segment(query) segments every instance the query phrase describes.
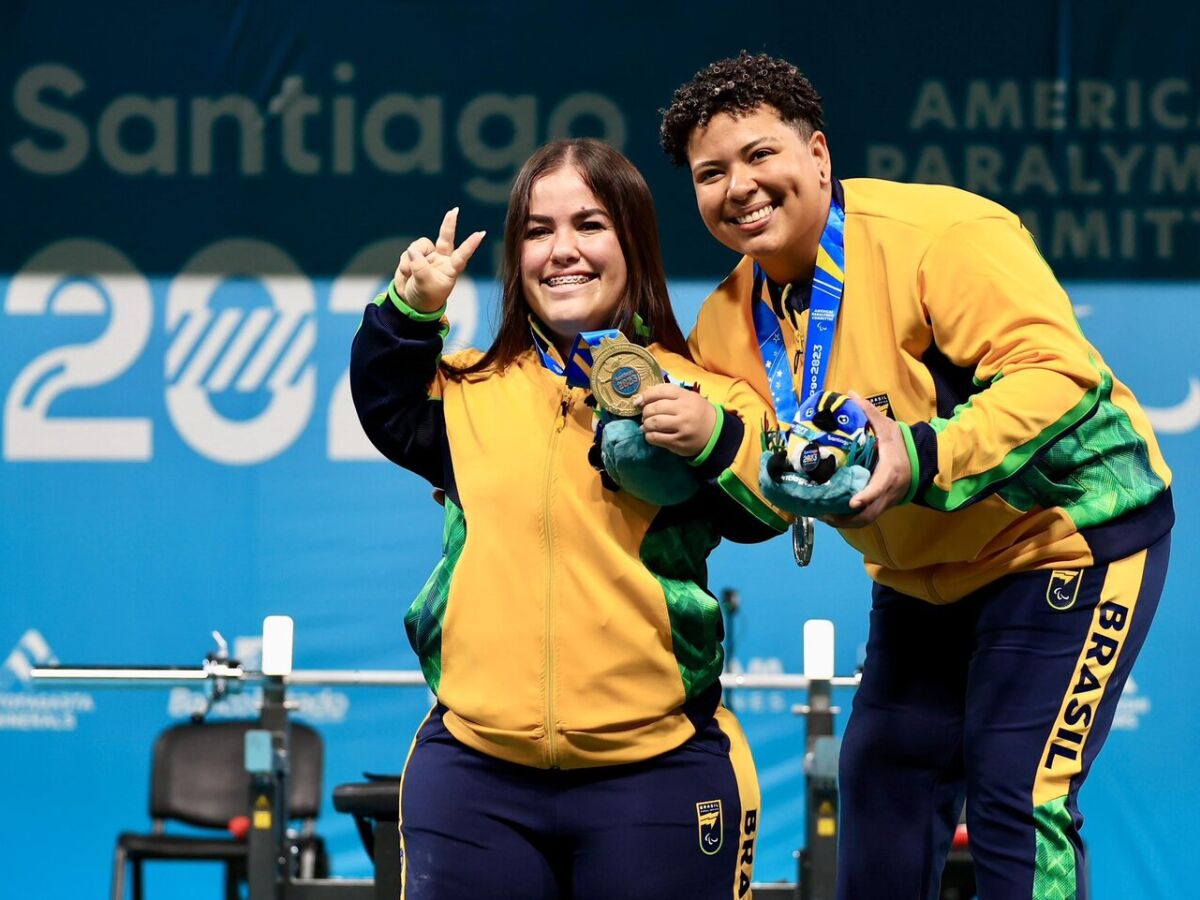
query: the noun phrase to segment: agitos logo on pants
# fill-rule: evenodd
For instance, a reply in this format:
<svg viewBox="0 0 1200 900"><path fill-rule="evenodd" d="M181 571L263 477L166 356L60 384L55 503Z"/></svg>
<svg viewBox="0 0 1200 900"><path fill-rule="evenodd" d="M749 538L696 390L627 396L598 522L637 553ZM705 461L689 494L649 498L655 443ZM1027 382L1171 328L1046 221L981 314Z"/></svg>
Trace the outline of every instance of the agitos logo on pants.
<svg viewBox="0 0 1200 900"><path fill-rule="evenodd" d="M700 849L707 855L716 855L723 845L723 824L722 803L720 799L715 800L696 802L696 809L698 821L698 834Z"/></svg>
<svg viewBox="0 0 1200 900"><path fill-rule="evenodd" d="M1050 574L1046 595L1047 602L1054 610L1065 610L1070 608L1074 605L1082 579L1082 570L1053 570Z"/></svg>

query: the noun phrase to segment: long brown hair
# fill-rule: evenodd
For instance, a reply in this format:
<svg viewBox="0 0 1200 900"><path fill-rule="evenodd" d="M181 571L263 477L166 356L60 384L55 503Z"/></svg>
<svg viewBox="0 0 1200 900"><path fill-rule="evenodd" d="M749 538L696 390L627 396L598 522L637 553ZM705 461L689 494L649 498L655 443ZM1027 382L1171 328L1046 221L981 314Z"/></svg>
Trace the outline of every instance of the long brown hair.
<svg viewBox="0 0 1200 900"><path fill-rule="evenodd" d="M552 141L535 152L516 175L509 197L504 234L504 251L501 269L501 321L493 344L477 362L463 369L446 368L454 379L492 367L502 370L531 345L528 318L532 311L522 289L521 258L533 185L539 178L571 165L610 215L626 263L628 284L607 327L621 328L628 339L641 345L653 341L678 354L689 356L685 340L670 305L660 247L655 209L650 191L640 172L623 154L607 144L591 137ZM634 313L650 331L649 340L635 332Z"/></svg>

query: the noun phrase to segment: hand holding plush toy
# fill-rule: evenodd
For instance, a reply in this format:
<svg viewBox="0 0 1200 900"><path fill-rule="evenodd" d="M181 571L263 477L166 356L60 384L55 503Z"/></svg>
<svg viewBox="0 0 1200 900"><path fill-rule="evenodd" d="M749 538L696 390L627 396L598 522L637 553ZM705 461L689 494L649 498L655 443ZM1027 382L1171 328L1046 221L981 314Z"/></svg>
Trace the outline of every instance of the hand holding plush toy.
<svg viewBox="0 0 1200 900"><path fill-rule="evenodd" d="M655 505L668 506L684 502L698 491L699 483L685 458L664 447L649 443L640 419L616 417L602 410L598 437L603 467L613 481L634 496Z"/></svg>

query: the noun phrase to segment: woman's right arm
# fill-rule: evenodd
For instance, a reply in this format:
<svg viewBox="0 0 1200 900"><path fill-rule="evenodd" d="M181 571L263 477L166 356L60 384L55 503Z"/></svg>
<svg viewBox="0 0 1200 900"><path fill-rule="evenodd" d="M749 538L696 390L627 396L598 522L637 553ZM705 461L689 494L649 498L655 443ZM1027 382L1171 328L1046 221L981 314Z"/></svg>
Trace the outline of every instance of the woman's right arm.
<svg viewBox="0 0 1200 900"><path fill-rule="evenodd" d="M456 208L446 214L436 244L427 238L417 239L402 256L389 289L368 306L352 347L350 373L351 391L358 415L369 440L390 460L422 476L438 487L442 487L445 428L438 364L447 327L444 318L445 305L454 284L483 237L482 231L472 234L455 250L453 238L458 214Z"/></svg>
<svg viewBox="0 0 1200 900"><path fill-rule="evenodd" d="M394 301L398 297L394 284L365 310L363 321L352 345L350 371L351 392L359 418L367 437L384 456L441 487L445 425L436 370L447 326L439 311L435 319L424 318Z"/></svg>

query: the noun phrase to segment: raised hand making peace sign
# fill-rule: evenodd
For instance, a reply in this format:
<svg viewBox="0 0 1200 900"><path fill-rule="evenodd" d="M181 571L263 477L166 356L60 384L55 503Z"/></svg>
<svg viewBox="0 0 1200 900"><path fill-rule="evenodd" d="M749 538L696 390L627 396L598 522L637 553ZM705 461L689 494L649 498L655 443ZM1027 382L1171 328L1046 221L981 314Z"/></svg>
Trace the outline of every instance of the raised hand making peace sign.
<svg viewBox="0 0 1200 900"><path fill-rule="evenodd" d="M456 282L485 235L484 231L474 232L455 249L454 243L459 209L455 207L447 212L440 227L436 243L424 237L415 240L401 256L394 275L396 291L408 305L420 312L435 312L444 306Z"/></svg>

